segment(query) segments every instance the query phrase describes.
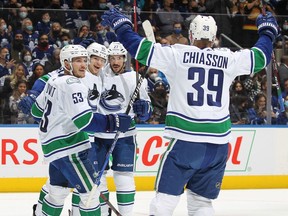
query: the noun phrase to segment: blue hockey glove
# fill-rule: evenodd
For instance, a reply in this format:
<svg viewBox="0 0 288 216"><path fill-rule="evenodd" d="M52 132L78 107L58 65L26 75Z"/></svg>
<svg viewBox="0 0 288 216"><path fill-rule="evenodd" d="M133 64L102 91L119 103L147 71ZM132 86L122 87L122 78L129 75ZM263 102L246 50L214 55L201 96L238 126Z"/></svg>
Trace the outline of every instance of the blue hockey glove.
<svg viewBox="0 0 288 216"><path fill-rule="evenodd" d="M93 38L89 38L85 40L82 40L80 43L80 45L81 45L85 48L86 48L91 44L95 42L96 42Z"/></svg>
<svg viewBox="0 0 288 216"><path fill-rule="evenodd" d="M33 104L35 103L36 99L39 95L40 93L36 91L32 90L30 90L27 92L27 96L23 97L20 102L19 101L18 108L25 114L30 114L31 109Z"/></svg>
<svg viewBox="0 0 288 216"><path fill-rule="evenodd" d="M273 43L278 34L278 25L276 19L272 14L271 12L267 12L266 15L263 15L261 14L257 17L256 22L256 27L257 25L259 35L264 35L262 34L269 36Z"/></svg>
<svg viewBox="0 0 288 216"><path fill-rule="evenodd" d="M120 113L116 114L111 114L107 115L108 122L107 127L107 131L111 132L115 131L119 131L124 133L124 132L128 131L129 128L131 124L132 119L131 118L129 115L123 113Z"/></svg>
<svg viewBox="0 0 288 216"><path fill-rule="evenodd" d="M140 100L136 100L133 104L133 110L135 114L139 117L139 119L144 121L149 119L151 115L152 112L151 108L150 103L149 101L138 99Z"/></svg>
<svg viewBox="0 0 288 216"><path fill-rule="evenodd" d="M126 30L127 29L132 29L132 23L129 18L124 15L116 8L113 8L108 11L107 11L101 16L102 20L101 24L104 26L109 26L114 30L116 34L120 34Z"/></svg>

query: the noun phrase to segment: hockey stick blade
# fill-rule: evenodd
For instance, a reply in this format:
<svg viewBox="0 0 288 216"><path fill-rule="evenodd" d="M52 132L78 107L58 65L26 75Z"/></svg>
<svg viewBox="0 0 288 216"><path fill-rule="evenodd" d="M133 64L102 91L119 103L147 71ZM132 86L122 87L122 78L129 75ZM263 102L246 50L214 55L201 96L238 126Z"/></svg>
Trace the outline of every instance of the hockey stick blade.
<svg viewBox="0 0 288 216"><path fill-rule="evenodd" d="M145 33L145 35L147 39L148 40L155 43L156 42L153 29L151 24L149 20L145 20L142 24L143 29Z"/></svg>

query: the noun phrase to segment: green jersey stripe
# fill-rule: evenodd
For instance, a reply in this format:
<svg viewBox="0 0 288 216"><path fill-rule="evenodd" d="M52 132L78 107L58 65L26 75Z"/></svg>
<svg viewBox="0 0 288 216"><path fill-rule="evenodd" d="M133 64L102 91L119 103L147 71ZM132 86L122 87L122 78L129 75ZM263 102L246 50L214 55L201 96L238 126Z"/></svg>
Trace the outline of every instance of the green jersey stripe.
<svg viewBox="0 0 288 216"><path fill-rule="evenodd" d="M84 132L81 131L77 133L66 137L61 137L57 139L57 137L51 141L46 143L42 143L42 149L44 154L47 155L61 151L65 151L68 147L70 149L78 145L84 141L90 142L89 141L88 134Z"/></svg>
<svg viewBox="0 0 288 216"><path fill-rule="evenodd" d="M189 131L190 132L207 133L222 134L227 132L231 127L231 122L229 118L226 120L222 122L204 123L196 122L192 122L184 119L177 116L171 115L167 115L166 118L166 122L165 122L167 127L173 127L178 128L181 130Z"/></svg>
<svg viewBox="0 0 288 216"><path fill-rule="evenodd" d="M32 106L31 112L32 116L36 117L37 118L41 118L43 114L43 111L40 109L39 108L35 102Z"/></svg>
<svg viewBox="0 0 288 216"><path fill-rule="evenodd" d="M47 73L46 75L41 76L39 79L46 83L48 81L51 76L50 77Z"/></svg>
<svg viewBox="0 0 288 216"><path fill-rule="evenodd" d="M145 40L142 40L140 45L138 49L138 51L135 57L139 62L145 65L147 65L149 57L150 57L151 52L153 43L147 40L148 39L143 39Z"/></svg>
<svg viewBox="0 0 288 216"><path fill-rule="evenodd" d="M80 129L84 128L86 126L91 122L93 115L94 114L90 111L91 112L86 112L81 115L80 115L73 121L77 128Z"/></svg>
<svg viewBox="0 0 288 216"><path fill-rule="evenodd" d="M254 47L251 49L254 55L255 63L254 72L258 72L262 70L265 67L266 63L266 59L264 53L259 49Z"/></svg>

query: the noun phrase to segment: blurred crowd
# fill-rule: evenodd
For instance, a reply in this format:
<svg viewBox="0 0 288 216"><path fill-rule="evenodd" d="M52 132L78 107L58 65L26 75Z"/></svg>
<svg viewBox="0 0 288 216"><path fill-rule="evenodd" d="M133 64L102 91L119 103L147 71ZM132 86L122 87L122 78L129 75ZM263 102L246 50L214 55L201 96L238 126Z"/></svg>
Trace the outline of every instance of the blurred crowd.
<svg viewBox="0 0 288 216"><path fill-rule="evenodd" d="M227 47L234 51L240 48L251 48L258 38L257 29L255 23L256 18L262 11L260 0L142 0L138 0L136 10L131 0L7 0L2 0L0 6L0 124L28 124L33 123L32 118L22 113L18 108L18 104L21 99L33 85L38 78L60 67L59 54L62 47L68 44L78 44L87 39L91 38L97 42L108 47L111 42L117 41L117 37L112 30L101 25L101 15L108 9L112 7L118 7L130 18L134 25L136 31L145 36L141 25L144 20L149 20L153 27L156 41L164 45L172 45L176 43L189 44L188 35L189 24L197 14L208 14L214 17L218 26L217 39L214 44L215 48ZM276 15L280 32L274 47L278 83L273 75L271 86L268 82L270 78L265 71L254 76L245 76L237 77L231 87L230 93L231 97L230 108L231 119L233 124L252 124L256 125L267 124L267 115L272 120L272 124L288 125L288 66L288 0L265 0L264 9ZM152 117L146 122L138 123L164 124L169 94L169 84L162 72L150 67L146 77L148 85L148 90L154 109ZM281 100L279 96L279 87L281 91ZM267 94L268 85L271 93ZM284 103L284 110L280 107Z"/></svg>

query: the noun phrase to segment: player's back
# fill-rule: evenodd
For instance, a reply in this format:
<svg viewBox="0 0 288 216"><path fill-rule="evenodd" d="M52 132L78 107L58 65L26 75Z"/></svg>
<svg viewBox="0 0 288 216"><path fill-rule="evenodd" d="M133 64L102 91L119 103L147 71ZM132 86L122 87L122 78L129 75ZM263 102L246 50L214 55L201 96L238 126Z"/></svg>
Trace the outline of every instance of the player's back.
<svg viewBox="0 0 288 216"><path fill-rule="evenodd" d="M250 50L245 50L233 53L228 49L212 49L210 48L200 49L194 46L177 45L164 47L155 44L154 51L151 61L151 66L161 70L166 76L170 85L170 90L166 121L166 130L167 136L172 133L172 137L188 140L192 139L196 141L219 143L226 143L228 140L231 124L229 116L229 89L232 82L236 76L244 74L250 74L253 63ZM165 59L160 61L157 59Z"/></svg>

